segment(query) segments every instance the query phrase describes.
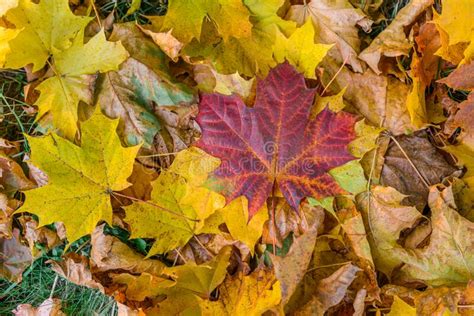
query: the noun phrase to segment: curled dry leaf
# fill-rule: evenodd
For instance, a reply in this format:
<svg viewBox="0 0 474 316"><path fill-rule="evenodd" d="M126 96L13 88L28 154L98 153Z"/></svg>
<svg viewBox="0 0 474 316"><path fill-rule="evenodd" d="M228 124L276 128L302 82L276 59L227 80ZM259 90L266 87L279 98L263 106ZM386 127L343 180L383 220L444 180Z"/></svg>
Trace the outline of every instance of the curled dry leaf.
<svg viewBox="0 0 474 316"><path fill-rule="evenodd" d="M327 72L324 81L329 82L334 77L333 85L336 85L336 91L339 91L345 87L344 100L356 111L363 115L368 123L374 126L383 127L387 129L396 135L416 130L416 127L412 125L409 113L406 107L406 101L409 91L409 87L391 76L378 76L371 69L361 74L355 73L351 71L346 67L342 68L336 77L336 75L341 65L328 57L323 64L324 68Z"/></svg>
<svg viewBox="0 0 474 316"><path fill-rule="evenodd" d="M356 274L361 270L356 266L348 263L340 268L329 277L320 281L315 289L314 295L309 302L308 302L299 309L294 312L295 315L317 315L322 316L331 307L339 304L346 294L348 288L356 277Z"/></svg>
<svg viewBox="0 0 474 316"><path fill-rule="evenodd" d="M466 282L471 279L474 268L474 256L471 250L474 246L474 239L472 236L474 232L474 223L464 218L458 213L451 186L446 188L433 186L430 191L429 200L429 205L432 213L431 220L432 231L428 245L420 249L397 249L396 254L405 264L400 271L402 277L421 281L432 286L449 285L453 285Z"/></svg>
<svg viewBox="0 0 474 316"><path fill-rule="evenodd" d="M422 215L414 206L405 206L401 204L405 196L391 187L373 186L371 190L357 196L357 205L364 218L365 226L368 227L368 238L371 248L371 252L377 269L381 271L390 277L394 269L402 264L402 260L394 255L394 249L399 247L397 242L400 237L400 233L406 228L410 228L421 219Z"/></svg>
<svg viewBox="0 0 474 316"><path fill-rule="evenodd" d="M405 7L400 10L390 25L377 36L367 48L360 53L359 58L366 62L376 74L380 74L382 72L379 67L379 63L382 57L382 56L391 57L395 57L408 54L413 44L408 40L405 32L405 28L412 24L420 14L433 4L433 0L411 0Z"/></svg>
<svg viewBox="0 0 474 316"><path fill-rule="evenodd" d="M89 263L88 259L82 256L72 253L62 261L50 261L51 269L67 280L78 285L84 286L95 289L98 289L102 292L104 292L104 287L93 279L91 271L89 270L88 263Z"/></svg>
<svg viewBox="0 0 474 316"><path fill-rule="evenodd" d="M143 272L147 272L154 275L160 275L165 266L161 261L149 259L144 260L144 256L137 253L128 246L120 241L117 237L106 235L103 232L105 224L102 224L95 229L91 237L91 243L92 247L90 259L93 273L100 272L104 272L114 270L123 270L138 274Z"/></svg>
<svg viewBox="0 0 474 316"><path fill-rule="evenodd" d="M101 107L105 114L113 118L120 118L119 133L128 145L136 145L142 142L145 149L152 149L155 136L163 130L168 122L162 119L157 112L157 107L185 104L192 102L194 97L190 89L183 85L173 80L168 67L169 60L163 51L152 41L144 35L134 23L115 25L110 40L121 42L130 54L129 58L122 64L119 70L106 73L100 76L96 101Z"/></svg>
<svg viewBox="0 0 474 316"><path fill-rule="evenodd" d="M321 225L324 218L324 214L322 208L315 208L313 218L311 217L308 230L294 240L288 253L283 257L270 254L276 277L280 281L282 294L282 302L283 306L287 303L306 272L312 256L317 235L318 229Z"/></svg>

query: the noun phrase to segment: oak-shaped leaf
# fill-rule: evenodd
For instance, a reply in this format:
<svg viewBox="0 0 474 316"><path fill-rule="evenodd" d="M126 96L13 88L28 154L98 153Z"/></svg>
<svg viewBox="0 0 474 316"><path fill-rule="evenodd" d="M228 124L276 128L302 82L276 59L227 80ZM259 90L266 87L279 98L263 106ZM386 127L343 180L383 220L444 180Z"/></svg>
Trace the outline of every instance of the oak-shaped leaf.
<svg viewBox="0 0 474 316"><path fill-rule="evenodd" d="M119 120L110 120L97 111L82 127L81 147L53 133L43 137L27 137L31 150L31 162L47 174L49 184L26 192L26 201L19 211L33 213L39 216L40 224L44 225L56 222L64 222L69 242L73 242L84 235L92 233L98 221L103 220L112 223L112 209L110 196L113 191L121 191L131 185L127 180L132 172L135 157L140 146L123 148L116 131Z"/></svg>
<svg viewBox="0 0 474 316"><path fill-rule="evenodd" d="M345 192L327 172L353 159L346 147L355 137L354 127L355 117L345 112L335 113L325 108L316 118L310 119L311 106L316 92L306 87L304 77L288 64L284 63L273 69L266 78L260 81L257 86L257 95L254 107L247 107L241 99L236 96L225 96L217 94L203 94L197 119L203 131L197 146L223 161L214 174L214 178L229 202L240 195L245 195L249 201L249 216L253 216L275 188L276 183L288 202L294 209L298 209L300 201L307 196L320 198Z"/></svg>

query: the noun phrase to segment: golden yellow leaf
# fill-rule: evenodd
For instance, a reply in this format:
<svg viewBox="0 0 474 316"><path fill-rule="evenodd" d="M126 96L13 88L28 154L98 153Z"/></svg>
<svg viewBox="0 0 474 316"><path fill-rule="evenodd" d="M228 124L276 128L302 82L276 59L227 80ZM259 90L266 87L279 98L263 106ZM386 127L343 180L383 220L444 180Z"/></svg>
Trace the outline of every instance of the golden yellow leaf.
<svg viewBox="0 0 474 316"><path fill-rule="evenodd" d="M342 110L345 106L343 98L346 88L343 88L340 92L335 95L327 96L321 96L317 95L311 111L311 117L313 118L327 107L329 109L334 112L338 112Z"/></svg>
<svg viewBox="0 0 474 316"><path fill-rule="evenodd" d="M176 285L169 289L171 291L177 294L184 295L186 291L208 299L215 288L223 282L226 275L232 248L230 247L225 247L220 252L212 261L199 265L197 265L190 263L184 265L168 268L163 271L164 274L169 276L176 280Z"/></svg>
<svg viewBox="0 0 474 316"><path fill-rule="evenodd" d="M8 20L15 25L17 29L21 30L17 37L10 42L12 53L7 56L7 68L20 68L31 63L33 64L33 71L37 71L43 68L51 54L66 49L72 45L72 41L85 27L92 19L92 17L82 17L74 15L69 8L68 0L41 0L38 5L30 0L19 0L19 6L9 11L6 16Z"/></svg>
<svg viewBox="0 0 474 316"><path fill-rule="evenodd" d="M40 118L49 112L52 116L54 127L59 131L57 132L69 139L74 139L77 130L78 110L79 100L90 104L92 101L92 87L94 80L93 74L97 72L105 72L118 69L119 65L127 58L128 54L120 43L108 42L103 31L101 31L84 45L82 32L75 38L73 44L68 49L53 54L53 66L54 76L41 83L36 89L41 93L39 98L35 103L38 107L38 117Z"/></svg>
<svg viewBox="0 0 474 316"><path fill-rule="evenodd" d="M275 278L272 272L262 269L253 272L251 275L244 276L240 273L226 279L223 284L219 287L219 300L215 302L204 300L200 300L201 312L203 316L212 315L226 315L231 316L236 315L259 316L268 310L276 306L280 303L281 297L280 283Z"/></svg>
<svg viewBox="0 0 474 316"><path fill-rule="evenodd" d="M17 36L19 31L15 29L12 29L4 28L0 26L0 67L4 67L5 65L6 57L10 52L11 51L9 43L12 40Z"/></svg>
<svg viewBox="0 0 474 316"><path fill-rule="evenodd" d="M391 306L390 312L386 315L391 316L417 316L416 309L408 304L397 296L394 296L394 301Z"/></svg>
<svg viewBox="0 0 474 316"><path fill-rule="evenodd" d="M252 26L249 20L249 11L240 0L220 0L216 1L196 0L174 0L169 2L168 10L163 22L162 29L164 31L172 30L172 34L179 40L184 43L189 43L193 38L200 39L202 26L205 16L215 23L217 30L226 42L230 36L237 38L250 36Z"/></svg>
<svg viewBox="0 0 474 316"><path fill-rule="evenodd" d="M267 205L265 203L256 214L248 222L248 199L244 196L240 196L232 201L222 209L217 212L216 215L220 216L225 223L232 237L248 246L252 255L254 254L254 247L256 243L261 236L263 231L263 225L269 219Z"/></svg>
<svg viewBox="0 0 474 316"><path fill-rule="evenodd" d="M45 172L48 177L48 184L42 187L25 192L26 201L19 211L33 213L39 216L40 224L44 225L56 222L64 222L69 242L73 242L84 235L92 233L98 221L103 220L112 223L112 209L110 199L111 191L120 191L131 185L126 181L132 170L135 157L140 146L123 148L115 131L119 120L110 120L97 111L91 118L83 124L81 142L80 147L54 134L50 134L43 137L27 137L28 141L31 147L31 162Z"/></svg>
<svg viewBox="0 0 474 316"><path fill-rule="evenodd" d="M123 273L115 275L111 275L113 282L126 285L127 287L126 292L125 292L128 299L136 301L142 301L148 297L152 298L158 295L163 293L166 288L169 288L174 286L176 282L163 277L153 275L146 272L144 272L137 276L127 273Z"/></svg>
<svg viewBox="0 0 474 316"><path fill-rule="evenodd" d="M197 149L189 149L180 152L176 157L177 165L173 163L169 170L162 172L156 181L152 183L153 189L150 202L139 202L126 207L126 222L130 224L132 232L132 238L155 238L156 240L148 254L150 256L159 253L164 253L177 247L185 245L194 235L199 233L204 227L206 218L225 205L225 197L202 186L195 186L195 184L204 182L207 178L207 173L216 169L215 158L205 155L199 160L193 162L193 156L202 155ZM200 164L196 169L189 169L197 166L196 162Z"/></svg>
<svg viewBox="0 0 474 316"><path fill-rule="evenodd" d="M325 56L332 45L318 44L314 44L314 28L312 23L309 19L305 24L292 33L290 37L286 38L281 32L278 32L276 38L274 46L274 55L277 62L281 63L287 60L308 78L316 78L315 71L316 66L320 63Z"/></svg>

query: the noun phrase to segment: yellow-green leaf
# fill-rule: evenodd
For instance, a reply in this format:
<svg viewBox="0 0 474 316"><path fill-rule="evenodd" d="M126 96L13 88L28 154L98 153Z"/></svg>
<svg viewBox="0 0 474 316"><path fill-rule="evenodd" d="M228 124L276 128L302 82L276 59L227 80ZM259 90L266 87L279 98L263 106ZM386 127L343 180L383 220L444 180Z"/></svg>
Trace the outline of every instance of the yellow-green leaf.
<svg viewBox="0 0 474 316"><path fill-rule="evenodd" d="M200 39L203 21L206 16L215 23L218 32L226 42L230 36L237 38L250 36L252 26L249 20L249 10L243 5L241 0L220 0L216 1L196 0L174 0L169 2L168 10L163 22L162 30L172 30L173 35L179 40L184 43L189 43L193 38Z"/></svg>
<svg viewBox="0 0 474 316"><path fill-rule="evenodd" d="M67 139L74 139L77 130L78 110L79 100L88 103L92 103L92 91L91 87L94 81L93 75L97 72L105 72L118 69L119 65L127 58L128 53L119 42L108 42L103 31L101 31L84 45L82 32L75 38L72 46L65 50L53 54L53 62L54 76L41 83L36 89L41 93L39 98L35 103L38 107L38 117L40 118L48 112L52 115L53 124L60 134L64 135Z"/></svg>
<svg viewBox="0 0 474 316"><path fill-rule="evenodd" d="M191 263L179 266L168 268L162 272L176 280L176 285L168 290L176 292L182 295L187 291L204 298L209 298L216 287L222 283L227 273L227 266L228 266L231 253L231 247L225 247L220 252L212 261L200 265L196 265Z"/></svg>
<svg viewBox="0 0 474 316"><path fill-rule="evenodd" d="M186 157L190 154L185 150L177 154L178 166L171 166L170 170L162 172L156 181L152 184L153 188L150 202L143 202L135 203L126 208L126 221L130 224L133 238L155 238L156 240L148 254L149 256L159 253L164 253L177 247L185 245L194 235L199 233L204 227L206 218L225 205L225 197L204 187L191 185L205 180L203 173L195 172L198 178L194 179L194 174L190 173ZM209 161L201 160L204 167L213 165L215 157ZM179 174L185 174L188 178L182 176Z"/></svg>
<svg viewBox="0 0 474 316"><path fill-rule="evenodd" d="M69 4L68 0L41 0L38 5L30 0L20 0L18 7L10 10L6 16L8 20L15 25L17 29L21 30L17 37L10 42L12 53L7 56L7 67L12 68L20 68L29 64L33 64L33 71L40 70L46 63L51 54L66 49L72 45L72 41L85 27L92 19L92 17L82 17L74 15L69 8Z"/></svg>
<svg viewBox="0 0 474 316"><path fill-rule="evenodd" d="M110 120L97 111L92 118L84 123L82 130L81 147L74 144L54 134L50 134L43 137L27 137L31 150L31 162L45 172L48 177L48 184L42 187L25 192L26 198L24 205L20 208L19 212L29 212L38 215L41 226L55 222L63 222L66 228L67 237L70 242L92 232L98 221L104 220L111 224L112 218L112 209L110 198L112 191L121 191L130 185L127 180L132 171L134 159L140 147L123 148L115 131L119 120Z"/></svg>

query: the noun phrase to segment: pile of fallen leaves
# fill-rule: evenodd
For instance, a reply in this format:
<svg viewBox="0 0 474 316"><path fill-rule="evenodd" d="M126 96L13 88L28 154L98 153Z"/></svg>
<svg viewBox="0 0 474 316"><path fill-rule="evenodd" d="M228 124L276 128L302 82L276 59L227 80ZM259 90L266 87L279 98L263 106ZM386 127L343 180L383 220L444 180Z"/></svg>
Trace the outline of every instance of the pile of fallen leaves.
<svg viewBox="0 0 474 316"><path fill-rule="evenodd" d="M1 276L17 282L33 260L60 249L60 255L45 264L70 282L100 290L118 301L118 315L259 315L264 314L327 315L470 315L474 313L474 135L474 41L474 3L470 0L336 0L289 1L281 0L169 0L163 16L141 16L137 22L116 22L114 13L103 17L97 7L103 1L55 0L2 0L0 7L0 65L5 69L23 69L29 82L24 88L23 110L36 121L33 129L18 134L18 139L0 139L0 226ZM39 306L19 305L16 315L61 315L61 301L52 297ZM141 1L133 0L127 16L139 10Z"/></svg>

